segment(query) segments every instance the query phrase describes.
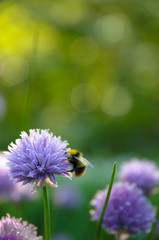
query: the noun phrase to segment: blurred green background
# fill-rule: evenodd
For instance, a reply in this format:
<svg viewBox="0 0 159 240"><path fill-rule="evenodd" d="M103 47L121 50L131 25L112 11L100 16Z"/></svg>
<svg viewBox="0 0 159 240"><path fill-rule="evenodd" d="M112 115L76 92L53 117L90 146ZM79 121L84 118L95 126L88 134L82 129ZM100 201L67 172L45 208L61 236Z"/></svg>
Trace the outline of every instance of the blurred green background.
<svg viewBox="0 0 159 240"><path fill-rule="evenodd" d="M108 155L129 152L135 152L145 156L154 157L158 155L159 127L159 78L159 71L158 67L159 57L159 36L158 32L159 24L158 1L152 0L140 1L110 0L87 0L33 1L0 1L0 8L0 121L1 125L0 136L0 149L5 149L10 141L14 140L19 135L23 112L24 112L26 88L31 74L32 74L31 104L31 115L29 128L49 128L56 134L69 141L71 147L78 148L91 155L97 154Z"/></svg>
<svg viewBox="0 0 159 240"><path fill-rule="evenodd" d="M80 219L84 213L82 226L70 227L76 240L83 238L83 232L87 232L90 240L94 235L94 225L89 224L89 202L98 188L104 188L110 176L113 160L123 161L133 156L145 157L158 160L159 126L159 36L158 32L159 26L159 1L155 0L128 1L124 0L37 0L5 1L0 0L0 7L0 140L0 149L7 149L8 144L19 136L20 131L32 128L49 128L54 134L62 136L62 140L68 140L71 148L80 149L89 160L95 165L95 169L91 170L81 179L75 179L73 183L85 191L87 200L82 211L79 209ZM23 217L38 226L37 219L32 213L42 207L40 199L37 205L32 205L31 211L15 211L14 207L9 208L12 213ZM84 229L83 224L86 230L81 233L80 228ZM60 230L60 219L57 225ZM38 225L42 226L42 218ZM71 220L74 225L78 221ZM63 223L69 221L63 218ZM105 169L102 164L107 164ZM25 209L30 209L28 204ZM42 233L42 227L38 232ZM107 159L106 163L102 161Z"/></svg>

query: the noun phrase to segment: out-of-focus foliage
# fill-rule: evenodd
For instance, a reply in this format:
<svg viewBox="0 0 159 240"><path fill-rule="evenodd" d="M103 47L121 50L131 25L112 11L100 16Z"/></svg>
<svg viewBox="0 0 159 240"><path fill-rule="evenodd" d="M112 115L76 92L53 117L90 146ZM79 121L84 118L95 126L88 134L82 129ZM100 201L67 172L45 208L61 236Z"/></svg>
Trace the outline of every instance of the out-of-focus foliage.
<svg viewBox="0 0 159 240"><path fill-rule="evenodd" d="M159 72L158 68L159 54L159 40L158 29L159 25L158 0L135 1L115 0L111 1L99 0L69 0L53 1L45 0L36 1L0 1L0 8L0 125L0 145L1 149L5 149L10 141L15 139L22 129L21 124L24 106L27 84L32 71L34 71L33 84L31 94L31 113L30 128L49 128L55 133L69 140L71 147L81 148L83 152L102 154L111 154L123 152L136 152L143 155L157 156L158 152L159 128L159 93ZM35 45L38 49L35 55Z"/></svg>

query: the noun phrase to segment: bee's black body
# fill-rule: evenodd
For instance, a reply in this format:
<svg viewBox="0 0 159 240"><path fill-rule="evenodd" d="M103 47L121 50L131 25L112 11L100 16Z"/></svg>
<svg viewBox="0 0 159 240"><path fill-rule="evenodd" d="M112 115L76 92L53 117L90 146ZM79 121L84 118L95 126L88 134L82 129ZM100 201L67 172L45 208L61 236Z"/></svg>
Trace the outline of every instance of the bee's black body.
<svg viewBox="0 0 159 240"><path fill-rule="evenodd" d="M70 151L70 155L68 159L68 160L73 166L73 167L70 171L70 172L74 172L74 174L76 177L80 177L81 176L85 173L86 169L86 165L82 163L84 162L81 161L82 156L80 152L76 150L72 149Z"/></svg>

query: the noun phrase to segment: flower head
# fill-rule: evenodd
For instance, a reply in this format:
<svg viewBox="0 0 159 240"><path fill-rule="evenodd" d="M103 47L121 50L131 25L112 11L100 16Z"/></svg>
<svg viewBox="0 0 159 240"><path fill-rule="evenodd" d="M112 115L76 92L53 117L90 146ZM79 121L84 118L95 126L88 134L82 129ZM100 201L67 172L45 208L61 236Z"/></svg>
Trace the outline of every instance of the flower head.
<svg viewBox="0 0 159 240"><path fill-rule="evenodd" d="M126 162L122 165L120 173L120 178L122 181L126 181L131 183L135 183L137 186L138 187L142 189L145 194L149 194L153 188L158 183L159 179L159 171L154 163L147 160L132 159L130 162Z"/></svg>
<svg viewBox="0 0 159 240"><path fill-rule="evenodd" d="M37 237L37 229L34 225L30 224L29 224L25 221L21 222L23 221L20 219L11 218L9 214L7 214L7 217L2 217L2 219L0 221L0 240L36 240L40 240L44 239L41 237Z"/></svg>
<svg viewBox="0 0 159 240"><path fill-rule="evenodd" d="M61 138L55 136L47 130L42 130L36 129L38 130L30 130L28 136L26 132L21 132L21 139L17 139L15 144L11 143L8 149L10 150L6 154L8 161L8 165L10 169L10 174L12 178L16 180L16 182L23 182L23 185L30 183L34 183L34 187L33 190L36 190L42 187L47 183L52 187L57 187L57 183L54 174L61 175L66 177L71 178L71 173L67 171L69 171L72 167L68 160L69 153L67 151L67 147L68 143L65 141L61 141Z"/></svg>
<svg viewBox="0 0 159 240"><path fill-rule="evenodd" d="M125 234L130 236L142 232L149 232L155 219L155 211L148 199L143 195L141 190L134 185L127 183L117 183L113 185L113 186L109 201L106 212L104 216L103 223L103 228L107 229L111 232L119 235ZM91 211L92 220L99 221L100 217L104 204L107 192L107 189L102 191L97 192L94 198L91 202L91 204L95 209Z"/></svg>

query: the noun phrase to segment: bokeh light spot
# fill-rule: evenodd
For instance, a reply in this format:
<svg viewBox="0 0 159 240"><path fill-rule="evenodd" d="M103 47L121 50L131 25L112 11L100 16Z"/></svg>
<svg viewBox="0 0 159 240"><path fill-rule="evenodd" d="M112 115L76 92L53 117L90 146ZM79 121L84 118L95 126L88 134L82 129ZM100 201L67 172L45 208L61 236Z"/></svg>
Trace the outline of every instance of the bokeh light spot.
<svg viewBox="0 0 159 240"><path fill-rule="evenodd" d="M128 18L123 14L113 14L111 15L103 16L99 19L98 20L95 25L95 31L98 37L102 39L104 42L111 43L115 43L125 39L126 38L131 35L131 24Z"/></svg>
<svg viewBox="0 0 159 240"><path fill-rule="evenodd" d="M17 56L13 56L13 57L6 58L3 63L3 71L1 71L2 79L4 85L9 86L13 86L18 84L22 82L26 79L28 75L29 69L28 63L22 58Z"/></svg>
<svg viewBox="0 0 159 240"><path fill-rule="evenodd" d="M131 49L131 53L132 69L132 74L134 82L138 91L144 93L144 94L149 92L157 86L159 82L157 77L158 75L158 53L157 55L158 50L158 46L152 44L146 43L141 43Z"/></svg>
<svg viewBox="0 0 159 240"><path fill-rule="evenodd" d="M144 42L137 45L136 46L136 47L132 49L132 60L134 61L133 64L133 68L136 68L138 70L144 70L148 69L153 70L157 68L158 68L157 60L159 60L155 57L158 57L158 54L155 53L159 51L158 46Z"/></svg>
<svg viewBox="0 0 159 240"><path fill-rule="evenodd" d="M76 1L72 0L63 0L59 1L54 1L52 5L52 19L58 23L62 25L73 25L81 21L86 15L86 7L83 1L77 0Z"/></svg>
<svg viewBox="0 0 159 240"><path fill-rule="evenodd" d="M27 10L27 8L22 6L23 5L13 4L9 3L9 1L4 1L2 6L1 4L0 25L0 49L1 53L7 56L12 54L13 55L28 53L28 52L32 46L33 37L34 25L31 18L29 17L29 13Z"/></svg>
<svg viewBox="0 0 159 240"><path fill-rule="evenodd" d="M53 50L56 49L60 38L60 34L59 33L55 28L47 26L47 24L41 24L39 28L39 32L38 47L38 52L40 52L40 54L48 54L52 53Z"/></svg>
<svg viewBox="0 0 159 240"><path fill-rule="evenodd" d="M74 108L80 112L90 112L94 110L97 106L99 102L100 97L97 88L92 85L87 83L83 83L75 87L72 92L71 97L71 101Z"/></svg>
<svg viewBox="0 0 159 240"><path fill-rule="evenodd" d="M128 91L128 90L124 88L119 86L115 86L107 90L102 100L101 106L103 111L107 114L111 116L118 117L122 116L128 113L131 109L133 102L132 96L131 95Z"/></svg>
<svg viewBox="0 0 159 240"><path fill-rule="evenodd" d="M159 17L159 1L157 0L147 0L146 2L146 6L149 12L156 17Z"/></svg>
<svg viewBox="0 0 159 240"><path fill-rule="evenodd" d="M97 43L92 39L87 37L79 37L81 38L76 38L72 43L70 48L70 52L72 60L79 64L83 65L90 64L95 61L98 55L99 51Z"/></svg>

